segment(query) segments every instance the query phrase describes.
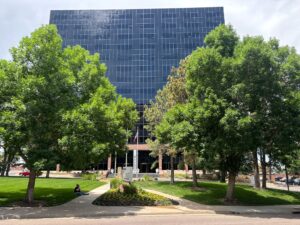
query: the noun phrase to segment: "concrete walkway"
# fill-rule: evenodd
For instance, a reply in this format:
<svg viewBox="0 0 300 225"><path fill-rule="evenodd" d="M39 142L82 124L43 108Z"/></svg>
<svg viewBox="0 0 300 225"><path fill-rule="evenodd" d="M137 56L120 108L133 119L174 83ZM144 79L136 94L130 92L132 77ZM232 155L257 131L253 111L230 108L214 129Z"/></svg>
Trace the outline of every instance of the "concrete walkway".
<svg viewBox="0 0 300 225"><path fill-rule="evenodd" d="M179 205L174 207L185 212L196 213L205 212L210 213L214 213L237 214L253 214L257 213L264 214L290 214L294 213L296 214L300 213L300 205L285 205L263 206L229 206L215 205L217 206L199 204L191 201L174 196L169 195L164 193L152 190L146 189L146 191L161 195L179 202Z"/></svg>
<svg viewBox="0 0 300 225"><path fill-rule="evenodd" d="M109 183L93 190L87 195L80 196L62 205L50 207L0 207L0 219L10 219L33 218L51 218L74 217L80 218L93 217L101 217L105 216L116 217L127 215L148 215L171 214L214 214L218 213L229 214L267 214L286 215L284 216L291 215L293 212L300 211L300 205L272 206L211 206L203 205L155 191L149 190L148 191L162 195L179 202L179 205L163 207L164 206L156 207L141 207L129 206L125 207L121 206L97 206L92 204L93 200L94 200L109 189Z"/></svg>

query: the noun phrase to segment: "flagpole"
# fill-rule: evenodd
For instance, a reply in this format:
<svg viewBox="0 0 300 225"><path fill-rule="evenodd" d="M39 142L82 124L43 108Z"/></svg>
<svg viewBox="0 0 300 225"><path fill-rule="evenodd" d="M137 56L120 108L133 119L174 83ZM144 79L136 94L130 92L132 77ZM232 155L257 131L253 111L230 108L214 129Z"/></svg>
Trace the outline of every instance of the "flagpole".
<svg viewBox="0 0 300 225"><path fill-rule="evenodd" d="M136 176L138 179L138 151L139 147L138 149L139 141L139 130L137 125L137 147L136 145L137 151L137 155L136 153L137 156L136 163L137 161L136 166L136 170L137 168L136 172Z"/></svg>
<svg viewBox="0 0 300 225"><path fill-rule="evenodd" d="M127 149L126 148L126 153L125 164L125 168L127 171L128 157L128 149ZM128 137L127 138L127 146L126 147L128 148ZM126 129L126 130L128 134L128 129Z"/></svg>
<svg viewBox="0 0 300 225"><path fill-rule="evenodd" d="M139 139L139 131L137 126L137 149L138 151Z"/></svg>
<svg viewBox="0 0 300 225"><path fill-rule="evenodd" d="M115 151L115 155L114 168L114 174L116 177L117 171L117 151Z"/></svg>

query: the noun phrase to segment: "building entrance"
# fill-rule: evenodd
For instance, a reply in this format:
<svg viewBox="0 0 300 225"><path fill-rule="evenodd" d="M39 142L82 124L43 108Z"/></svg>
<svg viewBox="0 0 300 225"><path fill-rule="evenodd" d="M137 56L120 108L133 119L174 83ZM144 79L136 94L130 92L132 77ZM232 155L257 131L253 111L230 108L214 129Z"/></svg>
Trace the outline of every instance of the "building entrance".
<svg viewBox="0 0 300 225"><path fill-rule="evenodd" d="M151 151L141 150L139 151L138 152L138 164L139 172L142 173L155 173L155 169L158 167L158 163L154 168L151 168L152 164L158 159L153 157L149 156L150 152ZM123 168L125 167L126 155L124 154L120 155L117 155L116 160L117 158L117 167L121 167ZM127 160L127 166L129 167L133 167L133 151L128 151ZM112 156L111 168L114 168L115 162L115 158L116 157Z"/></svg>

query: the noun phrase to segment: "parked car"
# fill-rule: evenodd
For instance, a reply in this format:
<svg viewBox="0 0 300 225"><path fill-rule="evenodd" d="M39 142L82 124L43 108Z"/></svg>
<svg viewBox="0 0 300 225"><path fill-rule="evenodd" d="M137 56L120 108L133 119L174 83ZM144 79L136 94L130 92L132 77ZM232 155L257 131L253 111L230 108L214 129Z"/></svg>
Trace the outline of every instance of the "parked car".
<svg viewBox="0 0 300 225"><path fill-rule="evenodd" d="M275 181L279 181L284 177L280 176L276 176L278 177L275 177Z"/></svg>
<svg viewBox="0 0 300 225"><path fill-rule="evenodd" d="M22 171L24 172L20 172L19 175L22 176L29 176L30 174L30 172L28 171Z"/></svg>
<svg viewBox="0 0 300 225"><path fill-rule="evenodd" d="M300 178L295 178L293 184L296 185L300 185Z"/></svg>
<svg viewBox="0 0 300 225"><path fill-rule="evenodd" d="M279 180L281 182L285 182L286 180L286 178L284 177Z"/></svg>
<svg viewBox="0 0 300 225"><path fill-rule="evenodd" d="M292 177L293 178L290 178L285 182L289 184L294 184L294 178Z"/></svg>
<svg viewBox="0 0 300 225"><path fill-rule="evenodd" d="M30 172L28 171L24 171L19 173L20 176L24 176L25 177L30 175ZM40 170L37 174L37 176L41 176L42 174L42 173Z"/></svg>

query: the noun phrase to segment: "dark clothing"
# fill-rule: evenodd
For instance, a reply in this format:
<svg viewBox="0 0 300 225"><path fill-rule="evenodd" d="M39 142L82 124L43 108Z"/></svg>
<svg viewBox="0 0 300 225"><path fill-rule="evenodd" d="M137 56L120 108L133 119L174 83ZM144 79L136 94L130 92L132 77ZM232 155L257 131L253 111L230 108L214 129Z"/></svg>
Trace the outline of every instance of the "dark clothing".
<svg viewBox="0 0 300 225"><path fill-rule="evenodd" d="M78 192L76 193L81 192L79 185L78 187L77 185L74 189L75 194L76 192Z"/></svg>

